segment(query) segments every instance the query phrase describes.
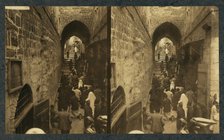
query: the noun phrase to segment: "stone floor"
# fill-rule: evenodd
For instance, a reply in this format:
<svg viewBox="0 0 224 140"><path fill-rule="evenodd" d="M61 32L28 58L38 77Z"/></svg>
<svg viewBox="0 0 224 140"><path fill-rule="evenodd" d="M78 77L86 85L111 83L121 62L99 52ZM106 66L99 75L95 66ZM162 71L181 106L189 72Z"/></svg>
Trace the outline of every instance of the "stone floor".
<svg viewBox="0 0 224 140"><path fill-rule="evenodd" d="M176 124L176 120L173 121L167 120L165 121L164 130L163 134L176 134L177 132ZM148 125L146 130L144 130L144 132L149 134L153 132L150 131L151 127L151 126ZM172 111L171 115L173 115L176 119L176 111ZM148 114L150 114L149 106L146 106L146 111L147 109Z"/></svg>
<svg viewBox="0 0 224 140"><path fill-rule="evenodd" d="M166 121L165 123L164 130L163 134L176 134L177 133L176 122L177 121Z"/></svg>
<svg viewBox="0 0 224 140"><path fill-rule="evenodd" d="M83 134L84 132L84 119L79 119L75 117L72 122L72 129L70 130L70 134ZM84 110L83 112L83 109L80 109L80 111L83 115Z"/></svg>
<svg viewBox="0 0 224 140"><path fill-rule="evenodd" d="M167 120L165 123L163 134L176 134L177 133L176 122L177 121L173 121ZM144 130L144 133L148 134L152 134L151 130L150 132L151 126L150 127L148 124L147 129Z"/></svg>
<svg viewBox="0 0 224 140"><path fill-rule="evenodd" d="M85 120L81 119L82 120L75 118L72 123L72 129L70 130L70 134L83 134L84 132L84 121Z"/></svg>

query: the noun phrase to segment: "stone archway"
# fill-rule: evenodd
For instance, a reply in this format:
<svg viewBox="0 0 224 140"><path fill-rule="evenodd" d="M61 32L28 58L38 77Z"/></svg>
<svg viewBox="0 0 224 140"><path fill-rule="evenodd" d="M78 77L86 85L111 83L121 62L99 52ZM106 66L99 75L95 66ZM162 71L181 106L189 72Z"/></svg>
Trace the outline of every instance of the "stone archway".
<svg viewBox="0 0 224 140"><path fill-rule="evenodd" d="M154 53L155 51L154 61L165 61L166 52L168 52L168 58L170 59L171 57L176 55L176 47L173 42L173 41L166 37L164 37L158 41L155 46L155 50Z"/></svg>
<svg viewBox="0 0 224 140"><path fill-rule="evenodd" d="M176 63L179 57L179 53L181 42L181 33L177 26L170 22L164 22L157 27L153 33L152 38L152 44L153 64L154 65L153 69L153 73L157 76L161 76L161 74L165 72L169 75L174 75L176 70ZM156 61L155 58L157 54L156 53L156 48L158 43L160 43L160 41L164 39L165 38L171 42L172 46L173 47L169 47L170 45L165 44L164 48L166 49L164 54L165 62L163 61ZM175 52L175 54L169 54L167 53L172 53L171 51L166 48L173 48L173 52ZM158 59L159 57L160 53L159 55L158 53ZM169 57L167 56L169 55Z"/></svg>
<svg viewBox="0 0 224 140"><path fill-rule="evenodd" d="M176 53L177 51L177 50L180 46L181 42L181 33L179 29L178 30L177 26L170 22L165 22L163 23L157 27L153 33L152 39L153 55L154 57L155 55L155 49L157 42L158 42L163 38L165 37L171 40L176 48ZM154 61L154 58L153 59Z"/></svg>
<svg viewBox="0 0 224 140"><path fill-rule="evenodd" d="M85 45L86 47L89 44L90 40L90 32L87 26L83 23L79 21L74 20L74 21L71 22L65 26L61 34L61 44L63 48L65 43L71 36L75 36L79 38L80 38Z"/></svg>
<svg viewBox="0 0 224 140"><path fill-rule="evenodd" d="M75 20L65 26L61 34L61 40L63 64L63 71L65 71L65 73L69 73L73 70L72 69L76 68L77 71L83 71L82 63L84 63L85 57L85 51L84 51L86 46L89 45L90 39L90 32L88 27L83 23L79 21ZM79 47L79 49L76 48L78 48L76 43L76 46L71 47L73 48L73 51L67 52L65 52L65 46L68 46L68 43L70 39L76 40L75 42L82 42L81 43L81 45L78 45ZM63 56L66 56L66 53L67 53L69 59L67 59ZM80 59L76 61L76 58L82 58ZM70 53L73 57L69 57ZM78 54L77 50L80 52ZM72 53L71 54L70 52L74 52Z"/></svg>

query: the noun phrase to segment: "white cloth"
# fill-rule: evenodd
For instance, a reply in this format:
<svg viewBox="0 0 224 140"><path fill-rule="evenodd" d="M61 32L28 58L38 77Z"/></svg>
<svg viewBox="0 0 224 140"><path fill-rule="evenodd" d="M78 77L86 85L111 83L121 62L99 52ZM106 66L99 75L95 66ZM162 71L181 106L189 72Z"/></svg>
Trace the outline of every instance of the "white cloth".
<svg viewBox="0 0 224 140"><path fill-rule="evenodd" d="M89 100L90 102L90 108L92 109L92 113L94 114L92 114L94 117L95 103L96 97L94 93L93 92L89 92L88 96L86 100Z"/></svg>
<svg viewBox="0 0 224 140"><path fill-rule="evenodd" d="M216 117L218 113L217 110L216 106L214 104L211 109L211 113L210 118L212 120L216 120L218 118Z"/></svg>
<svg viewBox="0 0 224 140"><path fill-rule="evenodd" d="M81 91L78 89L74 89L73 87L72 91L76 94L74 95L80 100L81 95Z"/></svg>
<svg viewBox="0 0 224 140"><path fill-rule="evenodd" d="M175 88L175 84L174 81L171 81L170 86L170 90L174 89Z"/></svg>
<svg viewBox="0 0 224 140"><path fill-rule="evenodd" d="M169 52L169 51L166 47L165 52L167 55Z"/></svg>
<svg viewBox="0 0 224 140"><path fill-rule="evenodd" d="M165 91L164 93L166 94L168 99L172 102L173 93L170 91Z"/></svg>
<svg viewBox="0 0 224 140"><path fill-rule="evenodd" d="M181 95L179 102L182 102L184 111L185 111L185 118L187 118L187 110L188 98L187 97L184 93L182 94Z"/></svg>
<svg viewBox="0 0 224 140"><path fill-rule="evenodd" d="M79 88L84 86L83 80L81 79L79 79L78 85L78 89Z"/></svg>
<svg viewBox="0 0 224 140"><path fill-rule="evenodd" d="M79 52L79 50L75 45L74 50L75 53Z"/></svg>
<svg viewBox="0 0 224 140"><path fill-rule="evenodd" d="M176 78L172 78L170 81L170 91L175 88L175 84Z"/></svg>

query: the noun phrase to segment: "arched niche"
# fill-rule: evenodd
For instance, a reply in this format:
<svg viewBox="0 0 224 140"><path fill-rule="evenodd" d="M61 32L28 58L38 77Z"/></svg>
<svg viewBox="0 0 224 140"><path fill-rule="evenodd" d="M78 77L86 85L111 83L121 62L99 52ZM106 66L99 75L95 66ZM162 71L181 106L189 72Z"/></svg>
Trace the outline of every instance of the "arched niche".
<svg viewBox="0 0 224 140"><path fill-rule="evenodd" d="M124 90L122 86L118 86L116 89L111 92L111 124L111 132L115 134L126 133L126 111L125 94Z"/></svg>
<svg viewBox="0 0 224 140"><path fill-rule="evenodd" d="M25 84L20 91L19 96L17 102L16 110L15 115L15 132L18 133L24 133L29 129L33 127L33 99L32 90L29 84Z"/></svg>
<svg viewBox="0 0 224 140"><path fill-rule="evenodd" d="M121 106L125 105L125 94L124 90L122 86L119 86L115 89L117 90L112 91L111 96L111 109L112 117L114 113L115 114L117 110L118 110L122 107Z"/></svg>

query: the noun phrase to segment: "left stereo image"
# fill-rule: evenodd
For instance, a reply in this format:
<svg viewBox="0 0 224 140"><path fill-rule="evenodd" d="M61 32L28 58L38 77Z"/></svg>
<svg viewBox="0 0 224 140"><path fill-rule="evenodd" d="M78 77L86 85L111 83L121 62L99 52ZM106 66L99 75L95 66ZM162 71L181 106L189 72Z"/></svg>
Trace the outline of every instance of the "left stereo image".
<svg viewBox="0 0 224 140"><path fill-rule="evenodd" d="M89 133L107 133L108 130L107 125L108 122L107 117L108 106L107 86L108 79L107 73L108 59L108 37L107 30L108 26L107 15L108 7L86 6L48 6L44 7L38 6L6 6L5 9L5 130L7 134L78 134Z"/></svg>

